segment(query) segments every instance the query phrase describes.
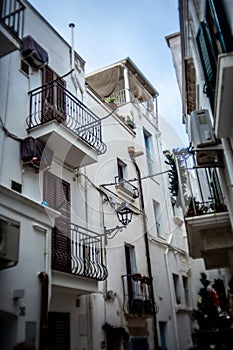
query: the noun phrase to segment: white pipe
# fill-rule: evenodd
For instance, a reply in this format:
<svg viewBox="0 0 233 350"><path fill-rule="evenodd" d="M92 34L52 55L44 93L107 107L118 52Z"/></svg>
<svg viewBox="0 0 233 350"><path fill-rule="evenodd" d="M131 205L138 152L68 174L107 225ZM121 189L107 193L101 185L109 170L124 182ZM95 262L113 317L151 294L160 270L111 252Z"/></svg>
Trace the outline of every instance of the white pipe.
<svg viewBox="0 0 233 350"><path fill-rule="evenodd" d="M167 271L167 275L168 279L170 292L171 296L172 306L172 312L173 320L175 335L175 341L176 345L175 349L178 350L180 349L179 338L178 333L177 320L175 308L176 301L174 295L173 291L174 287L171 278L171 274L168 256L168 253L170 249L169 245L166 249L164 254L166 267ZM170 246L173 236L173 234L171 234L169 239L168 242Z"/></svg>
<svg viewBox="0 0 233 350"><path fill-rule="evenodd" d="M75 61L74 44L74 29L75 25L74 23L70 23L69 26L71 29L71 69L73 69L73 72L71 73L71 77L76 90L77 90L78 87L81 92L82 97L82 101L83 103L83 99L84 89L80 83L80 82L76 74L75 67Z"/></svg>

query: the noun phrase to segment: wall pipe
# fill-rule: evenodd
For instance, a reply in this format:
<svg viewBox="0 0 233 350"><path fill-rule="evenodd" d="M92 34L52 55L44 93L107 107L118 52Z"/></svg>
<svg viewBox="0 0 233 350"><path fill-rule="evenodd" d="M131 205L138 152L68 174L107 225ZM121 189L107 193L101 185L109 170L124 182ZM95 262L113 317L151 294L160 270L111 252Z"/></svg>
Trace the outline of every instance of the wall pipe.
<svg viewBox="0 0 233 350"><path fill-rule="evenodd" d="M77 90L77 86L78 87L81 93L82 97L82 103L83 101L84 89L80 83L80 82L76 74L75 69L75 61L74 44L74 29L75 25L74 23L70 23L69 26L71 29L71 66L72 70L71 77L75 87Z"/></svg>
<svg viewBox="0 0 233 350"><path fill-rule="evenodd" d="M40 272L38 276L41 282L41 299L40 318L39 339L39 350L47 350L48 348L48 286L49 282L48 275L46 272Z"/></svg>
<svg viewBox="0 0 233 350"><path fill-rule="evenodd" d="M149 246L148 232L146 216L145 211L144 199L142 185L141 176L141 172L136 162L135 157L142 154L140 154L134 151L134 147L129 147L128 150L131 159L132 159L137 175L139 186L139 191L140 197L139 195L140 204L142 215L143 220L144 238L146 254L147 266L148 271L148 275L151 281L151 299L152 303L153 319L154 342L155 349L159 349L158 335L157 326L156 310L155 305L154 289L153 284L153 279L151 267L150 253Z"/></svg>

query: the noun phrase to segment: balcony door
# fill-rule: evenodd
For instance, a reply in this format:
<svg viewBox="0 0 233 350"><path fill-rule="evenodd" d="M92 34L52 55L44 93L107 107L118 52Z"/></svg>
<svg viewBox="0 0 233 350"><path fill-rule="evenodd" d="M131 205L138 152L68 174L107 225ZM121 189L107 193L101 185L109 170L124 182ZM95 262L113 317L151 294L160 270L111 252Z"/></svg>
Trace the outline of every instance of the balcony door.
<svg viewBox="0 0 233 350"><path fill-rule="evenodd" d="M48 325L49 333L48 331L49 337L49 350L69 350L70 348L70 314L68 313L54 312L49 312L48 315Z"/></svg>
<svg viewBox="0 0 233 350"><path fill-rule="evenodd" d="M65 86L65 81L58 77L58 75L47 66L42 70L42 81L43 85L42 96L42 123L49 121L54 119L61 123L66 120L66 109Z"/></svg>
<svg viewBox="0 0 233 350"><path fill-rule="evenodd" d="M58 177L48 172L46 172L44 176L44 200L48 202L49 207L53 208L61 213L60 217L56 219L55 224L52 233L52 268L64 272L71 273L71 252L70 229L71 216L70 209L70 184L66 182Z"/></svg>
<svg viewBox="0 0 233 350"><path fill-rule="evenodd" d="M135 309L135 299L137 299L138 293L138 283L133 281L132 276L132 274L137 273L136 264L135 247L128 244L126 244L125 246L125 250L126 270L127 277L128 295L128 301L129 313L133 313Z"/></svg>

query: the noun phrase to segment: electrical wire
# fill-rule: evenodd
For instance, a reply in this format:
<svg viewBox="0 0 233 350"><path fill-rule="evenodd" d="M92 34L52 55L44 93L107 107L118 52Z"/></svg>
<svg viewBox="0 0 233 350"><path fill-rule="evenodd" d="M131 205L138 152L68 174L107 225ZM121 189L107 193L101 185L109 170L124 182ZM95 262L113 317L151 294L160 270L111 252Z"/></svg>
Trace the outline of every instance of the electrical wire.
<svg viewBox="0 0 233 350"><path fill-rule="evenodd" d="M17 141L21 142L23 139L20 138L16 135L8 131L8 130L4 125L2 118L0 116L0 127L3 131L6 136L11 138Z"/></svg>
<svg viewBox="0 0 233 350"><path fill-rule="evenodd" d="M171 170L167 170L156 174L148 175L144 177L141 178L141 180L142 180L156 176L164 174L169 172ZM121 183L130 182L134 182L139 180L136 178L127 180L122 179L121 182ZM115 182L113 183L103 184L99 186L106 188L105 187L109 186L113 186L117 184Z"/></svg>

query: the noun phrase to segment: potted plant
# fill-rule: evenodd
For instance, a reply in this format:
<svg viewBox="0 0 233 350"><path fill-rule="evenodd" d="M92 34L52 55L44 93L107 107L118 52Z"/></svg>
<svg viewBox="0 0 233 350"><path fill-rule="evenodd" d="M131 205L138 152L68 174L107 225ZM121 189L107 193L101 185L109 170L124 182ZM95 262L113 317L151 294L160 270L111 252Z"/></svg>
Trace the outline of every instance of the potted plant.
<svg viewBox="0 0 233 350"><path fill-rule="evenodd" d="M130 115L128 115L126 116L126 120L125 122L130 128L135 129L136 127L136 126L134 122L134 116L132 111L130 111Z"/></svg>
<svg viewBox="0 0 233 350"><path fill-rule="evenodd" d="M196 199L195 197L191 198L190 197L190 201L189 206L187 212L187 216L193 217L191 216L193 216L202 214L202 210L201 209L200 204Z"/></svg>
<svg viewBox="0 0 233 350"><path fill-rule="evenodd" d="M114 97L110 97L110 96L106 98L105 97L105 102L107 102L110 106L112 109L116 109L117 108L117 104L115 102L116 98Z"/></svg>

